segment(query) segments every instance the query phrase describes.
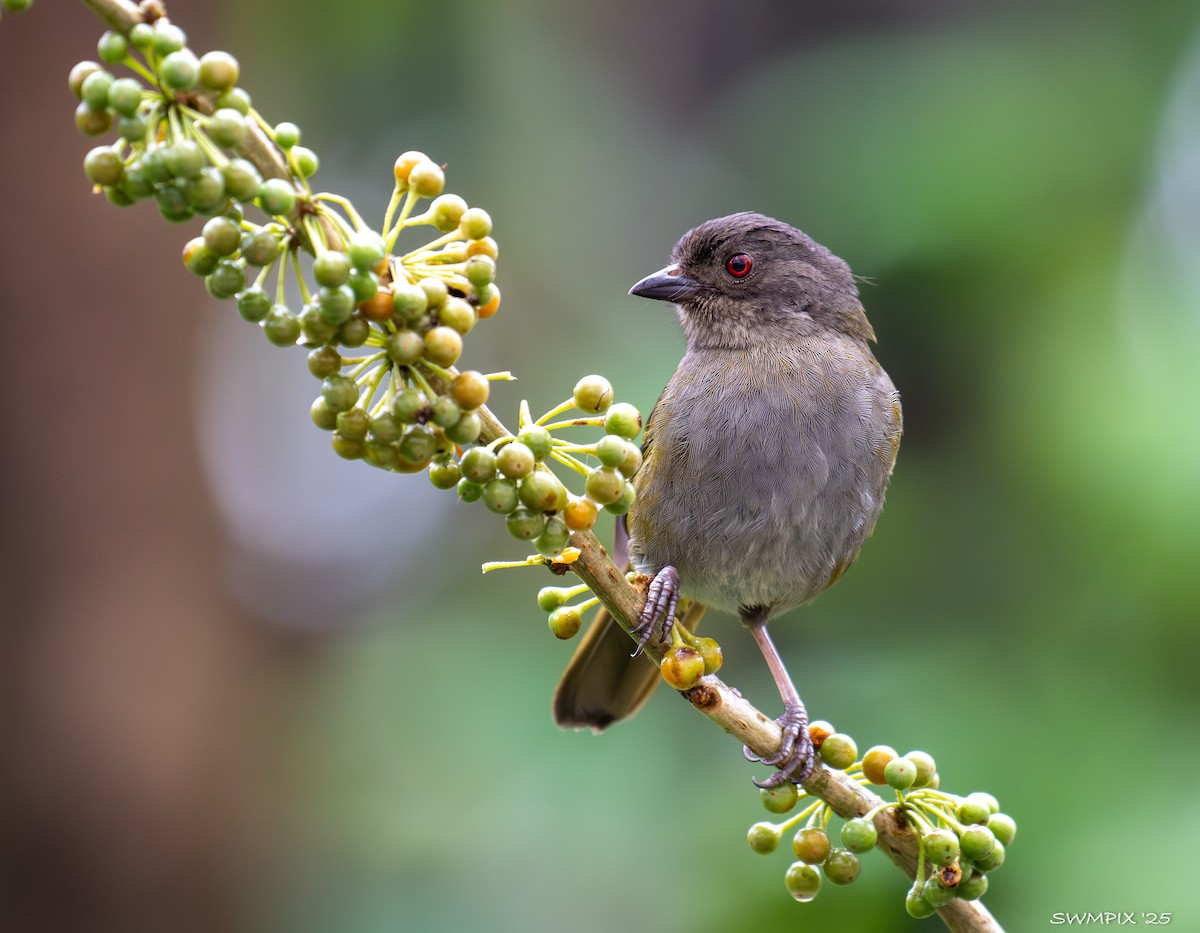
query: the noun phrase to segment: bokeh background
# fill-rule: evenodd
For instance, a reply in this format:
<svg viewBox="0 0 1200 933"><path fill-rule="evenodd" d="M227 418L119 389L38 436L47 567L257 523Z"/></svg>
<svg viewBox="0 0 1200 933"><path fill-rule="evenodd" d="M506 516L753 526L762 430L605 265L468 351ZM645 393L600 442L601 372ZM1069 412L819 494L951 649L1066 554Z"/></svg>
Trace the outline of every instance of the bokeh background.
<svg viewBox="0 0 1200 933"><path fill-rule="evenodd" d="M1200 11L1194 2L890 0L575 4L171 0L196 49L227 48L264 115L298 122L324 162L318 180L380 221L396 153L417 147L448 164L449 188L492 212L501 249L502 312L471 335L464 363L521 377L493 392L496 411L511 420L521 397L544 410L597 369L646 412L683 350L671 313L625 294L693 223L734 210L757 209L800 226L852 263L906 412L906 434L884 517L856 569L816 604L773 627L811 709L860 740L932 751L948 789L993 791L1021 828L986 900L1010 932L1047 928L1055 911L1173 912L1175 929L1200 929L1200 888L1189 883L1200 816L1195 794L1200 476ZM417 477L386 476L334 457L306 415L315 387L298 351L275 350L180 267L179 247L194 231L166 226L148 204L121 212L88 192L65 74L76 60L92 57L101 26L81 4L43 1L0 22L0 317L3 346L0 693L0 927L15 930L321 931L910 930L899 872L872 855L858 884L797 906L781 884L788 857L752 855L743 834L763 814L737 747L664 690L636 719L599 738L556 730L548 696L571 649L549 636L532 596L545 581L532 570L480 576L480 562L525 553L482 508L461 506ZM730 619L712 619L732 681L770 710L774 692L750 641Z"/></svg>

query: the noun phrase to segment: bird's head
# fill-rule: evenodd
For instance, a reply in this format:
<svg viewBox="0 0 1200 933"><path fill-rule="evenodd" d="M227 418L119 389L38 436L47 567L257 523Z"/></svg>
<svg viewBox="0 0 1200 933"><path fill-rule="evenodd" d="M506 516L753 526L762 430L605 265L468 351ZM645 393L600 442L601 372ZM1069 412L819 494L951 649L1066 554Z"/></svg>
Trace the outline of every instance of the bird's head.
<svg viewBox="0 0 1200 933"><path fill-rule="evenodd" d="M847 264L801 231L764 215L747 212L710 220L687 232L674 247L671 265L633 285L631 294L675 303L691 347L743 348L792 339L823 330L837 330L866 343L875 336L864 314L853 277Z"/></svg>

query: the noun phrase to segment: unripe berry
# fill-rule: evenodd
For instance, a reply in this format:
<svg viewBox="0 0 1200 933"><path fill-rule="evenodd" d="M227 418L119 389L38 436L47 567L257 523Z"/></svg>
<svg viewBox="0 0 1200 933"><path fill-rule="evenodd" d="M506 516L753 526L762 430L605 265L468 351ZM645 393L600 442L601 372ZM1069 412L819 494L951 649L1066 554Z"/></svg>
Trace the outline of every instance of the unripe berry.
<svg viewBox="0 0 1200 933"><path fill-rule="evenodd" d="M820 746L819 753L823 762L836 769L845 770L857 760L857 747L852 737L841 733L833 733L825 738Z"/></svg>
<svg viewBox="0 0 1200 933"><path fill-rule="evenodd" d="M815 865L823 863L830 853L832 847L827 833L822 829L815 827L800 829L795 835L792 842L792 848L796 858L804 862Z"/></svg>
<svg viewBox="0 0 1200 933"><path fill-rule="evenodd" d="M681 691L689 690L698 684L704 673L704 659L698 652L689 646L684 645L669 650L664 656L660 666L660 671L664 679L674 689Z"/></svg>
<svg viewBox="0 0 1200 933"><path fill-rule="evenodd" d="M574 390L573 399L575 406L581 410L590 413L599 413L605 411L611 404L613 397L613 389L611 384L604 376L594 375L583 377L576 385Z"/></svg>
<svg viewBox="0 0 1200 933"><path fill-rule="evenodd" d="M795 900L803 903L813 900L819 892L822 883L820 873L812 865L801 862L795 862L790 866L785 875L785 885L788 891Z"/></svg>
<svg viewBox="0 0 1200 933"><path fill-rule="evenodd" d="M863 773L872 784L883 785L887 783L884 773L886 765L898 756L896 750L887 745L877 745L868 750L863 757Z"/></svg>
<svg viewBox="0 0 1200 933"><path fill-rule="evenodd" d="M795 785L790 782L785 782L774 787L761 788L759 792L761 802L764 808L770 812L778 814L784 814L790 811L797 804L799 793Z"/></svg>
<svg viewBox="0 0 1200 933"><path fill-rule="evenodd" d="M759 822L751 826L747 835L748 844L753 851L759 854L769 854L775 851L781 839L780 831L774 824L767 822Z"/></svg>
<svg viewBox="0 0 1200 933"><path fill-rule="evenodd" d="M551 612L548 618L548 625L555 637L565 640L574 637L580 629L582 622L581 613L574 606L564 606Z"/></svg>

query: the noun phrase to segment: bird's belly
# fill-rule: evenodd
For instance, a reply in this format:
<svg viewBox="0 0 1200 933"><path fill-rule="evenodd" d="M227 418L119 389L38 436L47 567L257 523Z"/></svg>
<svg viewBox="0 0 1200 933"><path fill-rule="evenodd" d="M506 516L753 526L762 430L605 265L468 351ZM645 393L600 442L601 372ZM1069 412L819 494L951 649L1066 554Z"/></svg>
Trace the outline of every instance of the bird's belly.
<svg viewBox="0 0 1200 933"><path fill-rule="evenodd" d="M781 393L770 386L752 407L754 418L745 417L747 384L740 382L728 393L711 389L702 399L670 398L668 411L655 413L651 449L635 483L639 495L629 516L630 552L637 570L651 574L670 564L680 572L682 593L726 611L765 606L774 615L809 601L838 579L856 557L882 508L898 422L860 417L863 407L892 406L889 382L877 393L861 375L852 382L861 389L813 403L811 393Z"/></svg>

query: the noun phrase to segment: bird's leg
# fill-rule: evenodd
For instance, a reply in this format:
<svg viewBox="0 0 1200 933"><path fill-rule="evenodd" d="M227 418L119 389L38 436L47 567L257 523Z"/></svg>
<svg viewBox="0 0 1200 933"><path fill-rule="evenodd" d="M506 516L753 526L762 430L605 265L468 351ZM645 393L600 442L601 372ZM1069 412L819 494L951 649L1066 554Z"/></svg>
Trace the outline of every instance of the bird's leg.
<svg viewBox="0 0 1200 933"><path fill-rule="evenodd" d="M778 752L772 756L760 759L747 748L743 750L748 760L761 762L779 769L763 781L753 781L760 788L774 787L789 781L799 784L810 776L815 766L814 750L808 729L808 719L806 709L767 630L765 609L757 608L743 618L767 663L784 705L784 713L777 721L782 729L782 739Z"/></svg>
<svg viewBox="0 0 1200 933"><path fill-rule="evenodd" d="M648 589L646 603L635 624L634 631L638 636L638 645L633 654L636 658L655 635L656 629L662 629L658 640L665 641L673 624L679 597L679 573L673 566L668 565L660 569L651 582Z"/></svg>

